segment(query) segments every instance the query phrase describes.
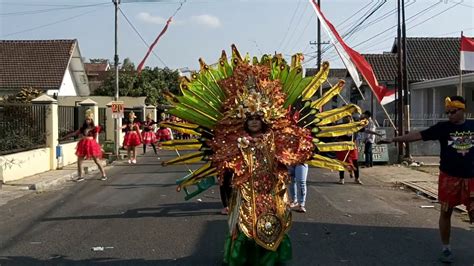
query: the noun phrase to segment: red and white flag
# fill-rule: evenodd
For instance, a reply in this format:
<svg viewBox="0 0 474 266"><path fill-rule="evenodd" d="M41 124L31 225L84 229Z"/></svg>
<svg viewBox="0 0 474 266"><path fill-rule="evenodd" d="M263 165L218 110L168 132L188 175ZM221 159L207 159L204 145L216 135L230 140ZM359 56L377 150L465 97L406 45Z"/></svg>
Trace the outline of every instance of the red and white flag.
<svg viewBox="0 0 474 266"><path fill-rule="evenodd" d="M460 60L460 69L463 70L467 70L474 71L474 39L466 37L462 35L461 36L461 50L460 55L461 53Z"/></svg>
<svg viewBox="0 0 474 266"><path fill-rule="evenodd" d="M366 61L364 57L347 45L343 40L333 25L329 22L321 11L315 0L309 0L313 7L323 27L326 31L330 38L332 43L343 62L356 85L358 88L363 83L357 71L358 70L362 75L378 100L383 105L382 101L386 103L391 102L389 97L384 101L384 97L388 97L394 95L394 92L389 90L383 85L379 85L372 68L370 64Z"/></svg>

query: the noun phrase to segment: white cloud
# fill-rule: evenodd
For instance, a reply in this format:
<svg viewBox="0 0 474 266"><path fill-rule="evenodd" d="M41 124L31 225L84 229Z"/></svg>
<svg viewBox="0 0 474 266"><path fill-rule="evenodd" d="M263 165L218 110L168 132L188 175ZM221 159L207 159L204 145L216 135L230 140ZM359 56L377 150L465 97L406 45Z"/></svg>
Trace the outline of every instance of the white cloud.
<svg viewBox="0 0 474 266"><path fill-rule="evenodd" d="M164 25L166 22L168 20L159 16L154 16L147 12L140 12L138 15L138 19L139 19L144 22L153 24Z"/></svg>
<svg viewBox="0 0 474 266"><path fill-rule="evenodd" d="M192 22L207 26L213 28L217 28L221 26L221 22L220 22L219 18L218 18L214 16L205 14L206 15L192 16L191 19Z"/></svg>

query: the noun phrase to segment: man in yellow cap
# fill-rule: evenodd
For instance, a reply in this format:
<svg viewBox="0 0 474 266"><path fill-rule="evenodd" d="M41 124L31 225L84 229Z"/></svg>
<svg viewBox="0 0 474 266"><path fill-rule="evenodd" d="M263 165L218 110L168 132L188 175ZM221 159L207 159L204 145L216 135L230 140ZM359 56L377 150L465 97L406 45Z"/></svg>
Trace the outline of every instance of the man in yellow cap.
<svg viewBox="0 0 474 266"><path fill-rule="evenodd" d="M461 204L465 204L469 212L470 223L474 223L474 121L465 119L466 102L464 98L460 96L454 96L445 98L445 111L450 121L440 122L424 131L413 132L390 139L381 140L380 143L403 142L409 142L421 140L439 140L441 149L440 156L440 169L438 189L438 196L441 207L439 222L439 228L443 249L440 258L442 262L449 263L453 261L453 257L450 247L451 218L454 207Z"/></svg>

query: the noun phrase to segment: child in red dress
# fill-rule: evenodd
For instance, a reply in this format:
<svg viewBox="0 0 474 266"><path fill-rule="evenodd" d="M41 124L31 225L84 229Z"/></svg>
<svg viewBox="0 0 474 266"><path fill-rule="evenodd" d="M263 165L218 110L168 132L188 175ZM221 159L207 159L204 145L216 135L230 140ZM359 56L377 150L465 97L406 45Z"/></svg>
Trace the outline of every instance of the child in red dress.
<svg viewBox="0 0 474 266"><path fill-rule="evenodd" d="M136 147L142 144L142 137L140 133L140 123L135 121L136 117L134 112L133 111L129 113L129 119L127 123L127 124L122 127L125 131L125 135L124 139L123 146L127 148L128 163L131 164L131 163L136 164Z"/></svg>
<svg viewBox="0 0 474 266"><path fill-rule="evenodd" d="M146 147L147 145L151 145L155 153L155 155L157 154L157 150L155 144L157 140L154 131L155 126L153 126L157 123L152 119L152 115L150 112L146 117L146 119L143 123L142 137L143 141L143 154L147 153L146 152Z"/></svg>
<svg viewBox="0 0 474 266"><path fill-rule="evenodd" d="M100 127L95 125L93 119L93 115L92 110L88 109L85 116L85 120L81 128L76 131L68 134L59 140L66 139L73 136L82 136L76 147L76 154L78 158L77 162L78 172L78 178L75 180L78 182L85 180L82 175L82 163L84 159L90 159L92 158L98 167L102 175L101 180L107 180L107 176L103 167L100 163L100 159L102 156L102 151L100 145L96 142L97 137L100 132Z"/></svg>

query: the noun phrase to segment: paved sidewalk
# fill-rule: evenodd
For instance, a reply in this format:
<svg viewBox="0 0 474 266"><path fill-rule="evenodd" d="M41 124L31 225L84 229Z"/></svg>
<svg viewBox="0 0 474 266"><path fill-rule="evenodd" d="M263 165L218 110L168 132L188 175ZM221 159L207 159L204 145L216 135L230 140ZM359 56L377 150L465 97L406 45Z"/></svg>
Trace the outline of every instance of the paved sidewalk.
<svg viewBox="0 0 474 266"><path fill-rule="evenodd" d="M421 171L423 167L409 167L400 165L380 166L375 166L371 168L361 168L361 180L375 180L386 183L390 183L396 185L400 185L400 188L407 188L413 190L419 195L427 197L436 201L438 200L438 176L439 170L435 167L440 164L432 163L424 163L431 166L431 172L427 172ZM456 206L456 209L468 213L464 205Z"/></svg>
<svg viewBox="0 0 474 266"><path fill-rule="evenodd" d="M71 182L78 177L77 168L77 164L75 163L63 167L63 169L44 172L42 173L23 178L19 180L8 182L1 187L0 192L0 206L4 205L10 201L24 196L31 193L40 192L56 189L67 182ZM93 161L87 160L83 164L83 169L84 176L98 173L98 167ZM106 165L105 160L102 160L102 165Z"/></svg>

